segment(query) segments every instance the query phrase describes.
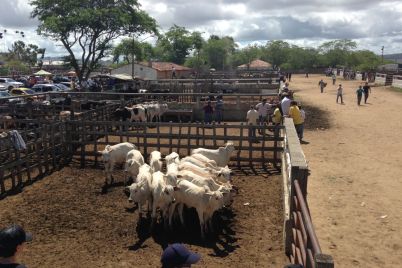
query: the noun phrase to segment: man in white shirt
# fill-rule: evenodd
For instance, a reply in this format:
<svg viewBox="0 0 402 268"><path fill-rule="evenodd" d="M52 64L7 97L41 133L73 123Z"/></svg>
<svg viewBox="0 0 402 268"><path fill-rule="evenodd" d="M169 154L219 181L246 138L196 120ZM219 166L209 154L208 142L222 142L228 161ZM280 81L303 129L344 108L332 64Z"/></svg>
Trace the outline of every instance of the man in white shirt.
<svg viewBox="0 0 402 268"><path fill-rule="evenodd" d="M283 116L287 116L288 115L291 102L291 99L287 96L289 95L283 94L285 95L282 95L281 105L282 113Z"/></svg>
<svg viewBox="0 0 402 268"><path fill-rule="evenodd" d="M266 122L267 122L267 118L269 113L270 113L271 109L271 104L267 103L267 100L265 99L263 99L262 102L256 105L256 110L258 111L259 119L259 124L262 125ZM259 132L261 132L260 130Z"/></svg>
<svg viewBox="0 0 402 268"><path fill-rule="evenodd" d="M250 125L249 130L249 137L253 139L256 139L256 131L255 126L257 126L257 121L259 117L259 113L256 111L252 105L247 113L246 119L247 123L247 125Z"/></svg>

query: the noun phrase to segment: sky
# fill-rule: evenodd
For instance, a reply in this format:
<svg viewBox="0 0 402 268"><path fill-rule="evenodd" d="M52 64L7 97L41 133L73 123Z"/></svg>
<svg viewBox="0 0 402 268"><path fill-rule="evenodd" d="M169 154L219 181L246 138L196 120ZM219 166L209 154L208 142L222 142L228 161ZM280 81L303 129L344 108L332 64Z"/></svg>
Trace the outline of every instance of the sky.
<svg viewBox="0 0 402 268"><path fill-rule="evenodd" d="M302 47L316 47L326 41L337 39L351 39L357 42L359 49L368 49L377 54L381 54L381 49L384 45L384 54L402 53L402 1L380 0L333 0L329 1L309 0L249 0L204 0L200 1L178 0L139 0L142 8L156 20L162 31L166 31L174 24L182 26L191 31L198 31L203 32L203 37L207 38L212 34L220 36L232 36L241 48L251 44L265 44L270 40L283 40ZM46 48L46 56L61 56L67 54L61 44L37 35L35 30L39 22L30 18L31 7L28 0L0 0L0 32L7 28L7 32L0 41L0 53L17 40L22 40L26 43L33 43ZM23 31L25 35L24 39L15 31Z"/></svg>

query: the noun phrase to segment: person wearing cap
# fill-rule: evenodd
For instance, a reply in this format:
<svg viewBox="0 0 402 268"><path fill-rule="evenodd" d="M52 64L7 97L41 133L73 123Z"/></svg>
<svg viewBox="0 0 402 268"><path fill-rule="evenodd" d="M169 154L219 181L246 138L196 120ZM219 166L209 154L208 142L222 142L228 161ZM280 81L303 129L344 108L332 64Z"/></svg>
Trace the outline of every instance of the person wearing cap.
<svg viewBox="0 0 402 268"><path fill-rule="evenodd" d="M187 267L191 267L191 265L196 263L200 260L201 256L199 254L189 251L184 245L179 243L175 243L170 245L166 247L162 254L161 258L162 268L166 268Z"/></svg>
<svg viewBox="0 0 402 268"><path fill-rule="evenodd" d="M17 256L21 254L24 248L25 242L29 242L32 241L32 234L25 232L21 226L17 225L12 225L5 228L0 231L0 268L26 268L26 266L21 264L17 264Z"/></svg>

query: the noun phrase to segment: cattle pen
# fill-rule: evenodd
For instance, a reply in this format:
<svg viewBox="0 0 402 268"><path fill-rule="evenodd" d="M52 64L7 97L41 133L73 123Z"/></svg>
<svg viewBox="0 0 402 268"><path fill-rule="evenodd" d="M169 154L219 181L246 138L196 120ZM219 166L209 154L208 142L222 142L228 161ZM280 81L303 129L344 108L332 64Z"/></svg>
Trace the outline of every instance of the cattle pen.
<svg viewBox="0 0 402 268"><path fill-rule="evenodd" d="M59 252L60 247L51 250L52 241L44 239L43 235L59 231L68 237L66 243L70 242L83 252L78 259L84 262L86 253L93 261L87 261L88 266L97 265L112 266L110 261L95 262L96 256L103 255L128 267L134 263L124 258L124 252L130 251L129 256L136 258L135 251L145 255L142 266L153 266L155 262L146 262L147 258L159 259L157 244L176 241L177 237L164 237L163 232L153 236L156 244L145 243L143 227L123 220L119 214L111 210L114 206L126 211L124 215L133 218L132 212L122 204L116 205L116 200L122 200L118 182L102 195L99 190L103 185L102 163L98 151L103 149L106 144L114 144L127 141L136 144L146 159L154 149L166 154L176 151L182 156L189 155L194 147L215 148L229 141L234 143L237 152L231 158L230 166L235 172L235 179L241 190L232 212L223 214L218 224L222 227L216 239L219 243L208 242L203 248L213 248L214 259L206 256L204 266L211 267L214 262L217 267L238 266L241 260L249 262L244 266L279 267L288 262L318 268L335 267L331 257L322 253L312 223L307 202L307 190L308 168L291 119L285 119L279 136L274 135L272 126L260 126L261 132L256 144L249 135L250 126L239 122L229 122L222 124L206 124L201 121L179 122L147 122L137 123L114 121L111 117L114 109L129 102L130 98L157 99L174 103L183 103L198 107L209 94L203 93L171 94L146 94L141 96L133 94L104 94L102 98L112 101L88 111L81 111L81 105L74 104L63 108L72 110L69 120L60 120L57 109L46 109L46 116L53 115L50 119L39 118L27 119L11 119L15 129L19 130L26 143L26 150L16 149L8 137L0 137L0 205L6 204L11 206L0 213L8 221L14 220L23 213L12 211L11 200L25 194L25 199L16 201L25 206L34 199L40 207L49 197L55 204L46 205L44 214L33 207L33 213L39 218L26 219L27 225L44 224L37 231L43 245L37 248L37 254L55 253L56 257L51 258L57 265L70 266L61 258L72 257ZM102 224L110 224L113 234L107 232L105 239L117 247L116 256L100 248L88 249L72 241L80 234L85 238L81 245L89 245L85 239L94 239L96 246L101 247ZM227 94L228 105L233 105L234 109L247 106L260 100L265 96L260 94ZM104 203L104 208L117 223L109 220L96 221L96 214L108 217L91 206L91 202L99 205ZM70 203L74 210L67 220L58 209L67 207L51 198L52 193L66 203ZM235 254L245 254L243 247L254 247L262 247L252 258L261 258L255 262ZM199 248L200 242L196 238L178 235L180 241L186 242L207 255L211 252ZM246 231L252 225L262 240L257 243L251 240L245 244L236 241L256 236ZM92 99L93 93L72 93L78 103ZM88 236L82 233L92 229L82 223L93 223L94 235ZM41 197L35 197L35 191L50 191ZM275 199L250 199L267 195L275 196ZM46 266L36 258L33 267ZM86 196L84 203L75 203L80 197L74 195ZM289 258L287 262L275 251L285 253ZM257 212L264 209L271 221ZM246 220L247 216L253 215L255 223ZM267 234L264 225L271 226ZM248 195L255 190L259 195ZM62 191L63 195L55 194L55 191ZM51 213L55 213L54 219L50 219ZM133 238L139 239L132 245ZM122 245L118 244L119 239L123 240ZM256 189L250 181L255 181ZM88 189L79 189L80 185ZM233 218L233 212L239 219ZM153 249L149 253L146 247ZM0 124L7 122L0 119Z"/></svg>

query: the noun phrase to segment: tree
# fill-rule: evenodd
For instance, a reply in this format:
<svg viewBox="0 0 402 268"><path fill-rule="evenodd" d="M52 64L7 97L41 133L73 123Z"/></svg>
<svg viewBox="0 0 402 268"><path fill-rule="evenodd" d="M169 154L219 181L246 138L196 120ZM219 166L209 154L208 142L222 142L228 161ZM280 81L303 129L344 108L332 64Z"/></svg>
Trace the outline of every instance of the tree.
<svg viewBox="0 0 402 268"><path fill-rule="evenodd" d="M123 62L128 63L132 63L132 59L134 58L138 61L148 60L152 58L154 54L154 51L152 45L148 43L143 43L137 42L131 38L127 38L122 40L112 51L113 58L113 62L119 63L122 56L123 58Z"/></svg>
<svg viewBox="0 0 402 268"><path fill-rule="evenodd" d="M224 70L231 67L231 60L230 56L234 53L237 47L232 37L227 36L221 38L212 34L203 48L204 57L211 67L220 70Z"/></svg>
<svg viewBox="0 0 402 268"><path fill-rule="evenodd" d="M12 46L10 50L9 48L8 55L9 60L14 60L19 61L28 65L29 66L35 66L38 62L38 55L42 55L40 59L43 59L45 53L45 49L40 49L37 45L31 44L26 45L23 41L17 41L12 44Z"/></svg>
<svg viewBox="0 0 402 268"><path fill-rule="evenodd" d="M61 42L67 51L71 60L71 64L75 70L79 81L88 78L90 74L96 67L101 59L106 56L111 49L111 43L114 39L130 34L157 33L157 28L155 20L146 13L140 9L140 5L137 0L66 0L62 1L56 0L33 0L30 4L34 7L31 17L39 19L40 23L38 29L38 33L42 35ZM79 51L76 56L76 51Z"/></svg>
<svg viewBox="0 0 402 268"><path fill-rule="evenodd" d="M349 66L348 60L350 57L352 50L356 49L357 45L356 42L352 41L348 39L341 40L335 40L323 43L318 49L324 57L324 63L328 66L334 67L339 66Z"/></svg>
<svg viewBox="0 0 402 268"><path fill-rule="evenodd" d="M191 34L188 30L183 27L175 25L170 28L168 32L167 32L158 39L157 44L157 54L162 60L167 61L173 62L177 64L183 64L186 58L189 54L192 48L193 42Z"/></svg>
<svg viewBox="0 0 402 268"><path fill-rule="evenodd" d="M264 52L262 58L264 60L269 62L274 66L278 67L282 65L283 63L287 62L289 55L289 50L290 46L287 42L279 40L275 40L273 41L269 41L264 48Z"/></svg>

